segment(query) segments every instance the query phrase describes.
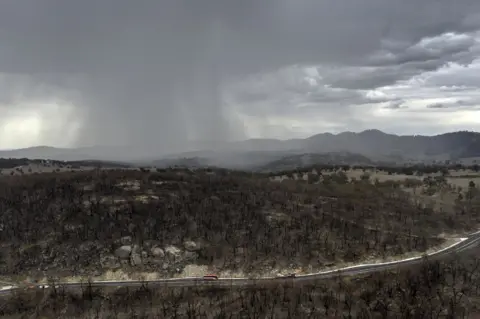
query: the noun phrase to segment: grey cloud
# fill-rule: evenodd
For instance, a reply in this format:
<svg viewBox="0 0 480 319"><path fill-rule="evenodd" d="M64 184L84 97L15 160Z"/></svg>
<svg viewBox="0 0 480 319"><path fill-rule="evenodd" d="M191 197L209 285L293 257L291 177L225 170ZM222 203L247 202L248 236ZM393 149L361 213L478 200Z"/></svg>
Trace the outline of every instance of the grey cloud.
<svg viewBox="0 0 480 319"><path fill-rule="evenodd" d="M207 0L203 1L179 0L101 0L66 1L62 0L5 0L0 5L0 70L24 92L22 99L58 97L68 99L83 109L86 116L79 144L106 144L145 145L145 151L181 148L188 144L189 139L215 140L240 138L244 136L243 124L236 120L229 105L223 97L229 85L255 73L271 72L290 65L322 65L339 67L337 71L348 70L347 74L322 74L325 82L333 87L311 89L305 82L286 87L290 94L279 92L279 100L285 103L285 109L293 112L289 104L299 102L301 93L311 92L309 103L316 103L333 114L338 105L361 103L366 99L354 90L334 91L333 86L355 89L367 89L415 75L421 70L437 68L439 64L421 61L425 55L423 49L414 47L426 37L433 37L449 32L467 32L473 27L470 16L480 10L480 3L476 0L445 1L363 0L352 1L280 0ZM400 58L386 64L370 66L369 57L382 48L381 38L402 44L387 48ZM433 49L441 53L426 58L438 60L442 54L462 53L468 42L459 41L453 44L440 43ZM260 93L245 93L243 100L267 99ZM12 80L12 74L21 74L26 80L20 84Z"/></svg>
<svg viewBox="0 0 480 319"><path fill-rule="evenodd" d="M390 41L382 42L382 49L372 54L369 58L368 66L359 67L353 66L343 68L330 70L326 69L326 78L331 81L333 86L354 89L370 89L395 83L429 71L434 71L449 63L453 62L464 65L468 65L474 61L478 56L476 50L478 43L473 34L463 34L445 33L432 38L425 38L416 43L410 43Z"/></svg>
<svg viewBox="0 0 480 319"><path fill-rule="evenodd" d="M476 41L472 35L462 34L446 33L432 38L425 38L412 45L390 43L386 43L381 51L372 57L372 65L397 65L412 62L426 62L437 61L438 65L450 60L454 60L457 56L467 52L475 45Z"/></svg>
<svg viewBox="0 0 480 319"><path fill-rule="evenodd" d="M349 89L373 89L378 87L396 83L397 81L408 78L418 73L417 71L406 68L402 68L398 66L376 67L354 67L346 67L335 70L327 71L324 74L326 80L330 82L333 87Z"/></svg>
<svg viewBox="0 0 480 319"><path fill-rule="evenodd" d="M469 99L463 100L458 100L455 104L458 106L463 106L469 108L471 108L480 109L480 98L478 95L477 97Z"/></svg>
<svg viewBox="0 0 480 319"><path fill-rule="evenodd" d="M478 64L473 67L458 66L450 70L446 70L433 75L425 79L425 85L433 87L446 87L455 88L458 90L464 90L470 88L480 88L480 78L478 75L480 71L480 65Z"/></svg>
<svg viewBox="0 0 480 319"><path fill-rule="evenodd" d="M451 107L451 103L449 106L449 104L441 103L435 103L427 105L427 108L437 109L441 109L449 107Z"/></svg>
<svg viewBox="0 0 480 319"><path fill-rule="evenodd" d="M432 109L438 109L447 110L445 109L454 110L462 109L465 110L473 110L477 109L480 110L480 99L472 99L470 100L460 100L448 102L444 102L440 103L440 102L427 105L426 107Z"/></svg>
<svg viewBox="0 0 480 319"><path fill-rule="evenodd" d="M257 102L269 100L270 96L268 93L264 92L253 92L245 91L247 92L242 92L237 94L236 97L239 101L241 101L245 103Z"/></svg>
<svg viewBox="0 0 480 319"><path fill-rule="evenodd" d="M388 102L387 105L384 106L384 108L389 109L395 110L396 109L400 109L407 108L406 104L405 106L405 101L401 99L397 99L399 100L393 100Z"/></svg>
<svg viewBox="0 0 480 319"><path fill-rule="evenodd" d="M449 86L442 86L438 87L439 90L445 92L460 92L458 93L464 92L468 92L476 89L476 87L472 86L468 86L462 85L458 86L456 85L453 85Z"/></svg>
<svg viewBox="0 0 480 319"><path fill-rule="evenodd" d="M306 71L295 67L290 67L266 76L248 79L238 85L230 86L232 104L239 106L242 113L252 116L263 116L270 114L287 117L305 117L321 114L324 118L338 119L339 112L344 119L351 119L350 108L359 105L371 103L382 103L391 101L396 98L368 96L365 91L332 87L325 82L320 75L313 76Z"/></svg>

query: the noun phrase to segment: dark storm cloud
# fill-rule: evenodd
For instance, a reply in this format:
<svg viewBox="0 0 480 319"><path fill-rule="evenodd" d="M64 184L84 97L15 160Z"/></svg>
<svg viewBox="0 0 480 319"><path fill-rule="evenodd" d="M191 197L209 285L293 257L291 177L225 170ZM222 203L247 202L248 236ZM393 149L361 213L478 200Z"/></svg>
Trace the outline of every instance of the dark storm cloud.
<svg viewBox="0 0 480 319"><path fill-rule="evenodd" d="M434 71L452 62L462 65L468 65L474 61L478 56L473 50L478 43L473 34L461 34L446 33L430 38L425 38L416 43L396 43L392 41L385 41L382 45L382 49L376 52L370 56L366 67L357 67L353 66L344 68L340 73L338 70L326 70L326 79L331 82L333 86L351 89L371 89L387 85L391 85L399 81L408 79L424 72Z"/></svg>
<svg viewBox="0 0 480 319"><path fill-rule="evenodd" d="M283 69L267 76L251 77L239 85L230 88L232 102L241 109L241 113L252 116L265 116L269 114L286 117L307 117L321 115L326 119L338 117L339 110L344 119L352 120L348 111L349 106L361 105L371 103L383 103L393 100L389 97L379 96L368 96L366 92L334 87L325 82L313 67L310 71L297 67Z"/></svg>
<svg viewBox="0 0 480 319"><path fill-rule="evenodd" d="M79 143L100 144L116 143L144 145L151 149L181 147L192 136L205 141L243 137L243 126L234 120L229 108L222 101L225 86L250 74L271 71L290 65L322 64L345 68L372 67L364 72L362 82L354 75L330 75L331 81L339 86L370 88L437 67L446 60L445 55L461 57L470 44L465 38L452 44L439 41L433 49L421 45L425 37L435 38L448 32L468 32L477 27L471 15L480 11L480 2L476 0L447 1L443 0L389 0L329 0L325 1L307 0L206 0L202 1L184 0L88 0L76 1L54 0L5 0L0 3L0 72L7 74L22 74L30 88L45 88L41 95L57 95L70 99L87 114ZM311 96L316 101L332 99L326 94ZM376 52L384 52L387 57L371 60ZM345 101L352 99L347 91L341 91L346 94ZM24 93L22 98L37 98Z"/></svg>
<svg viewBox="0 0 480 319"><path fill-rule="evenodd" d="M390 43L386 40L382 46L382 50L372 57L372 65L396 65L415 62L420 63L436 61L439 65L447 60L460 60L475 44L475 40L473 36L465 34L446 33L432 38L425 38L414 44L404 43ZM427 63L427 70L432 68ZM472 58L470 55L465 58Z"/></svg>
<svg viewBox="0 0 480 319"><path fill-rule="evenodd" d="M376 88L380 86L390 85L400 80L406 79L420 72L418 70L399 66L387 66L385 67L347 67L340 70L327 71L325 75L325 79L330 82L333 87L356 90L367 90Z"/></svg>

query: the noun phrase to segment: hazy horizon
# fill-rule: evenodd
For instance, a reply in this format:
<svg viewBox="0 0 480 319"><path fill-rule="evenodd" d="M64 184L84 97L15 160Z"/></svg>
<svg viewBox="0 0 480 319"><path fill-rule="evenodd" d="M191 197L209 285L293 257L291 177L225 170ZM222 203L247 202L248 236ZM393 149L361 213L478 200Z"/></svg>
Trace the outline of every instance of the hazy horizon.
<svg viewBox="0 0 480 319"><path fill-rule="evenodd" d="M286 141L299 139L303 140L313 136L324 134L338 135L344 133L353 133L358 134L367 131L379 131L386 134L401 136L425 136L429 137L458 132L463 132L465 131L479 133L478 131L465 130L441 132L437 134L418 134L414 133L410 134L397 134L373 128L363 130L355 131L329 132L321 132L299 138L295 137L289 138L249 138L227 142L227 144L238 142L246 142L252 140L271 140ZM50 145L33 145L19 148L0 148L0 151L13 151L25 149L40 148L50 148L72 150L95 148L115 148L122 149L135 147L135 145L95 145L73 146L69 147ZM173 154L167 150L166 152L150 153L154 157L158 155L162 156L166 154ZM210 141L197 141L210 146L215 146L214 142ZM191 149L183 149L176 152L187 152L192 151ZM195 150L208 150L208 148L202 148L200 147ZM193 143L189 146L194 146L199 144Z"/></svg>
<svg viewBox="0 0 480 319"><path fill-rule="evenodd" d="M224 142L254 138L280 139L303 138L323 132L361 131L373 128L390 133L405 135L430 135L461 130L480 131L480 2L473 0L446 1L428 0L417 2L397 0L328 0L320 2L313 0L266 0L262 1L206 0L200 3L182 0L139 1L109 0L62 1L58 0L5 0L0 5L0 112L0 149L16 149L40 145L71 148L98 145L134 146L146 152L172 152L189 147L193 140L203 140L213 145Z"/></svg>

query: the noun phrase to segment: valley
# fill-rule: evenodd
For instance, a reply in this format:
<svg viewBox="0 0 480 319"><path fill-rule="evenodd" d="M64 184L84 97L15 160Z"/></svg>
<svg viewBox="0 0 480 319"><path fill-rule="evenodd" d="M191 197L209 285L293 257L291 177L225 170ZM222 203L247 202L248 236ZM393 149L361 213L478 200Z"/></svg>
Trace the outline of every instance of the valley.
<svg viewBox="0 0 480 319"><path fill-rule="evenodd" d="M198 314L203 313L201 294L216 296L219 302L228 303L230 311L240 314L235 301L262 292L272 295L265 302L277 303L275 291L279 289L294 295L300 290L318 295L317 286L342 295L331 300L338 312L360 311L358 307L345 308L346 298L363 298L356 289L373 285L374 278L379 277L387 285L401 285L423 271L432 267L470 269L475 262L480 224L480 173L477 164L435 163L390 164L343 152L322 154L301 154L273 160L260 169L242 170L204 166L192 161L166 167L97 160L58 161L54 160L3 159L0 180L0 280L3 286L0 296L9 306L1 309L0 314L15 314L9 307L20 302L29 306L39 296L43 296L41 313L52 314L53 304L65 303L65 298L85 300L91 310L98 306L87 302L90 297L110 313L115 310L105 303L113 298L136 298L139 305L146 302L172 305L161 309L161 313L187 315L190 301L198 304ZM332 307L324 303L311 313L329 314ZM160 308L141 306L135 310L153 315ZM207 274L215 274L219 279L207 283L201 279ZM290 304L299 315L308 313L303 306ZM186 304L172 300L186 294ZM454 295L445 287L445 299ZM33 309L27 306L23 314L32 313ZM398 298L395 308L405 301ZM470 276L477 276L475 267Z"/></svg>

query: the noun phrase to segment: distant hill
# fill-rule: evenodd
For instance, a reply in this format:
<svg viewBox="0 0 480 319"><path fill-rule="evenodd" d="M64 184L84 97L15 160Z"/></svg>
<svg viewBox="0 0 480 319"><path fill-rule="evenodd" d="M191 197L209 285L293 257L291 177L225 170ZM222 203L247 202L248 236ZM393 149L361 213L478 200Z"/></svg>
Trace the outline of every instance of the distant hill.
<svg viewBox="0 0 480 319"><path fill-rule="evenodd" d="M400 156L406 159L425 159L437 157L443 157L447 159L456 159L468 157L475 157L480 155L480 133L476 132L461 131L432 136L410 135L401 136L382 132L378 130L367 130L359 133L345 132L336 135L328 133L324 133L315 135L300 141L297 149L302 149L308 152L322 153L335 152L348 152L361 154L369 157L384 156Z"/></svg>
<svg viewBox="0 0 480 319"><path fill-rule="evenodd" d="M0 169L9 169L23 166L34 165L54 166L61 167L98 167L121 168L129 168L133 166L131 164L125 163L108 161L92 160L66 161L50 160L40 159L18 158L0 158Z"/></svg>
<svg viewBox="0 0 480 319"><path fill-rule="evenodd" d="M184 158L163 159L150 162L146 162L145 164L154 166L158 168L177 167L187 167L191 168L198 167L204 167L213 166L207 161L209 160L199 157L182 157Z"/></svg>
<svg viewBox="0 0 480 319"><path fill-rule="evenodd" d="M288 166L300 164L301 159L310 156L312 162L323 163L332 162L350 164L357 162L368 164L372 162L397 163L416 161L436 161L455 160L480 156L480 133L474 132L455 132L432 136L423 136L419 135L401 136L382 132L378 130L368 130L359 133L345 132L338 134L324 133L315 135L305 139L281 140L253 139L229 144L223 151L209 151L191 152L178 155L178 157L185 156L202 158L202 162L208 162L218 166L234 166L240 168L249 168L273 165L274 166L289 162Z"/></svg>
<svg viewBox="0 0 480 319"><path fill-rule="evenodd" d="M158 150L153 147L140 146L128 147L92 147L67 149L42 146L16 150L0 151L0 158L26 158L47 159L67 161L80 160L109 160L129 162L138 161L162 164L166 159L171 160L182 158L195 158L202 165L206 163L215 166L232 166L240 168L263 165L290 155L309 154L321 154L345 152L355 154L359 154L374 160L406 161L411 160L425 161L432 160L454 160L480 156L480 133L464 131L454 132L432 136L410 135L401 136L392 134L388 134L378 130L367 130L359 133L345 132L337 134L325 133L314 135L305 139L278 140L274 139L256 139L227 143L221 143L207 149L202 149L206 144L193 145L189 148L194 150L187 153L179 153L165 158L165 150Z"/></svg>
<svg viewBox="0 0 480 319"><path fill-rule="evenodd" d="M336 135L328 133L318 134L305 139L298 142L296 149L301 149L307 152L317 153L342 152L358 153L369 157L384 156L400 156L406 159L424 159L436 157L443 157L447 159L455 159L467 157L474 157L480 155L480 133L463 131L431 136L411 135L401 136L382 132L378 130L367 130L359 133L345 132ZM285 145L291 142L286 140Z"/></svg>
<svg viewBox="0 0 480 319"><path fill-rule="evenodd" d="M297 154L296 152L284 151L200 151L196 152L190 152L172 156L158 160L148 162L143 162L144 165L150 165L158 167L170 167L174 166L197 167L218 167L232 169L248 170L257 168L288 155Z"/></svg>
<svg viewBox="0 0 480 319"><path fill-rule="evenodd" d="M0 158L20 158L39 159L63 161L88 160L102 160L108 158L108 150L97 147L85 148L58 148L47 146L35 146L37 147L32 147L20 149L0 151Z"/></svg>
<svg viewBox="0 0 480 319"><path fill-rule="evenodd" d="M374 165L375 163L370 159L362 155L346 152L332 152L323 154L309 153L287 156L277 160L272 161L256 169L263 171L274 171L291 170L297 168L309 166L316 164L325 164L348 165Z"/></svg>
<svg viewBox="0 0 480 319"><path fill-rule="evenodd" d="M140 158L144 158L146 153L145 148L133 147L109 146L98 146L75 148L59 148L47 146L36 146L27 148L0 151L0 158L19 158L40 159L44 159L62 161L80 161L89 160L98 161L129 162ZM158 156L153 157L158 159Z"/></svg>

